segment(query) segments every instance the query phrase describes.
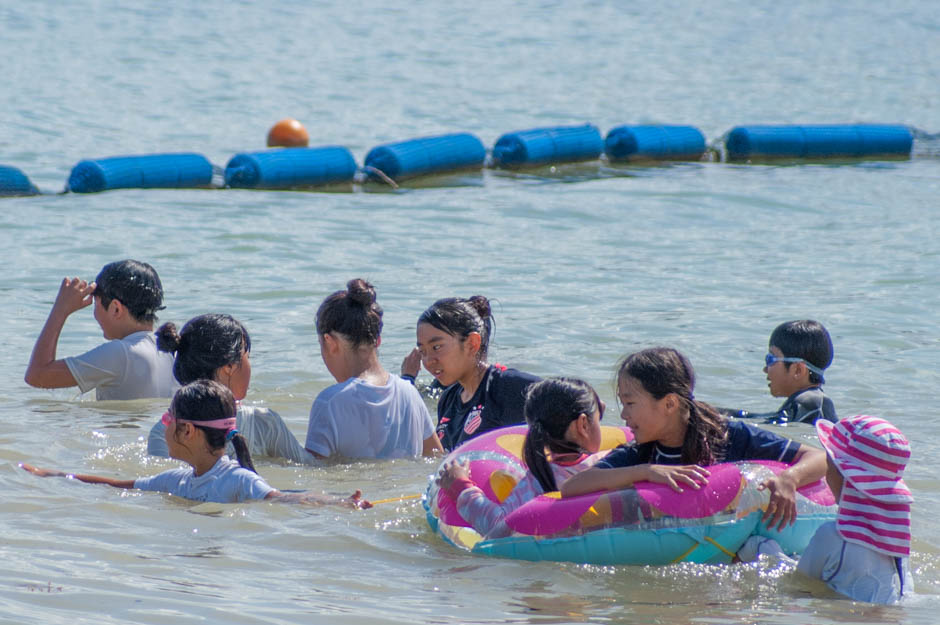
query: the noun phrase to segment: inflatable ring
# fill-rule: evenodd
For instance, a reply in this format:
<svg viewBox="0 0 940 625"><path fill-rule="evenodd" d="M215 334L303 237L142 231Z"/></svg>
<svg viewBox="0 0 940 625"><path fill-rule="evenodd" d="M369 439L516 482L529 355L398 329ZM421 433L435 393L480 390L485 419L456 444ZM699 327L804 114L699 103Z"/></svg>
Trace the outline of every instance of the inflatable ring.
<svg viewBox="0 0 940 625"><path fill-rule="evenodd" d="M507 515L504 522L513 532L508 537L488 538L479 534L460 514L453 499L431 479L424 502L429 526L450 544L473 553L533 561L544 560L603 565L662 565L681 562L728 563L752 534L775 539L786 554L800 554L821 524L835 519L836 502L823 480L798 489L797 522L780 532L760 521L769 501L769 492L757 486L787 467L782 462L756 461L713 465L707 486L678 494L666 485L640 482L625 490L593 493L564 499L556 492L540 495ZM522 425L490 431L461 445L443 461L470 462L471 479L493 502L502 502L526 473L521 451L527 427ZM604 450L633 439L627 428L602 426Z"/></svg>

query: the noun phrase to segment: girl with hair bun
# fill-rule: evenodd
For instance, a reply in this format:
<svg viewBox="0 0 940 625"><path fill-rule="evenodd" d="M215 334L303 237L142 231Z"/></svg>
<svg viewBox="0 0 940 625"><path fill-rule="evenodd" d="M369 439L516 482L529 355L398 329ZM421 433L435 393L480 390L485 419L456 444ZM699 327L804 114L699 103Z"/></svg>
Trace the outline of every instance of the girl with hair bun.
<svg viewBox="0 0 940 625"><path fill-rule="evenodd" d="M333 293L323 301L316 314L316 326L322 360L337 383L323 390L316 398L311 408L305 448L319 458L393 458L437 455L443 451L435 433L429 412L422 398L413 385L387 372L380 364L378 354L381 338L383 309L377 304L374 286L361 279L352 279L347 284L347 288Z"/></svg>
<svg viewBox="0 0 940 625"><path fill-rule="evenodd" d="M182 385L201 379L215 380L230 389L236 401L237 428L246 441L252 455L287 459L299 463L314 463L318 462L300 444L279 415L270 409L239 403L247 394L251 376L250 352L251 340L246 328L235 318L224 314L204 314L191 319L179 332L173 323L166 323L157 330L157 345L159 349L176 355L173 365L173 374ZM170 456L165 437L165 424L160 420L152 427L148 440L148 453L157 456ZM230 447L230 454L236 451Z"/></svg>
<svg viewBox="0 0 940 625"><path fill-rule="evenodd" d="M490 430L523 422L526 389L540 378L530 374L486 361L493 323L489 302L484 296L477 295L468 299L448 298L439 300L421 314L417 323L417 351L425 368L445 388L439 400L437 433L445 449L451 450L466 440ZM404 360L402 373L412 380L418 373L413 353Z"/></svg>
<svg viewBox="0 0 940 625"><path fill-rule="evenodd" d="M470 481L469 463L448 462L441 470L438 482L451 496L461 515L485 538L498 538L510 535L511 531L504 522L505 517L525 503L546 492L557 491L559 486L571 476L592 466L606 454L598 451L602 441L600 424L605 407L594 389L587 382L572 378L550 378L534 383L529 387L525 404L525 418L529 427L523 446L523 457L529 471L502 503L496 503L486 497L482 490Z"/></svg>
<svg viewBox="0 0 940 625"><path fill-rule="evenodd" d="M571 478L560 488L565 497L601 490L615 490L629 487L639 480L667 484L679 493L686 486L697 490L711 473L704 467L716 463L752 460L772 460L788 463L790 467L760 485L771 493L763 519L771 527L782 529L796 520L796 489L821 479L826 473L826 455L820 450L788 439L744 422L726 419L712 406L694 398L694 372L688 359L675 349L660 347L640 351L624 358L618 369L617 394L621 407L621 416L634 433L634 441L613 450L594 467Z"/></svg>
<svg viewBox="0 0 940 625"><path fill-rule="evenodd" d="M247 444L236 427L235 400L230 389L216 381L201 379L186 385L175 394L168 411L164 416L166 442L172 457L188 464L190 468L172 469L150 477L125 480L94 475L71 474L20 464L23 469L41 477L70 477L82 482L104 484L120 488L163 492L201 502L231 503L262 499L321 504L330 503L363 508L371 507L370 503L361 499L360 491L345 499L308 492L283 494L272 487L255 471ZM226 442L234 443L238 462L233 461L225 454Z"/></svg>

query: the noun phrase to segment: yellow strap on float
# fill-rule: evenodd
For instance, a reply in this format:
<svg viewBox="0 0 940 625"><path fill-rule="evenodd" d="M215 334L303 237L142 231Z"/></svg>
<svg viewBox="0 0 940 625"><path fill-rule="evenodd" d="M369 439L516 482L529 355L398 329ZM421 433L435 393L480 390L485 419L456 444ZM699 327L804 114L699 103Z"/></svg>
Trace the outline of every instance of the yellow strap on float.
<svg viewBox="0 0 940 625"><path fill-rule="evenodd" d="M711 544L733 559L736 555L736 553L732 552L723 546L711 537L705 536L704 540ZM698 542L689 549L669 563L672 564L678 563L683 561L690 555L700 546L705 543Z"/></svg>
<svg viewBox="0 0 940 625"><path fill-rule="evenodd" d="M405 501L406 500L420 499L423 496L420 494L411 494L409 495L402 495L402 496L370 501L373 506L380 504Z"/></svg>

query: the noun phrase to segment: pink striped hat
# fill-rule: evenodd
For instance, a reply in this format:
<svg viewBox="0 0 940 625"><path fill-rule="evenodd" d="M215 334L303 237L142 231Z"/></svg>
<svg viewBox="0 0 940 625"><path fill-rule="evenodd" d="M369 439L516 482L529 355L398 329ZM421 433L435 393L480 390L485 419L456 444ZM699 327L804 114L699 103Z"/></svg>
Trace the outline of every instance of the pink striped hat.
<svg viewBox="0 0 940 625"><path fill-rule="evenodd" d="M836 425L824 420L817 421L816 428L821 443L844 479L837 518L837 528L844 539L892 556L908 556L910 551L910 505L914 498L901 477L910 456L910 446L904 435L888 421L874 416L860 415L842 419Z"/></svg>

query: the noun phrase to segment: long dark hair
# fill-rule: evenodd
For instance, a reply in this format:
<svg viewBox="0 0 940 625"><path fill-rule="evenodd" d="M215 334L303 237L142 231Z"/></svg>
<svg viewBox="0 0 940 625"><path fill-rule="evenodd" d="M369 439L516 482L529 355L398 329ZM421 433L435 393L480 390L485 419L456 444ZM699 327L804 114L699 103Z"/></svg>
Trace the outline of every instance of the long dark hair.
<svg viewBox="0 0 940 625"><path fill-rule="evenodd" d="M374 286L361 278L348 281L346 290L336 291L324 299L316 314L316 328L319 335L335 332L349 340L353 347L377 345L383 326L383 310L376 300L376 292Z"/></svg>
<svg viewBox="0 0 940 625"><path fill-rule="evenodd" d="M174 377L183 385L199 379L214 379L217 370L226 365L240 363L243 352L250 352L251 344L249 335L245 327L233 317L223 314L206 314L196 317L187 322L179 333L173 323L165 323L156 331L158 350L176 354L173 369Z"/></svg>
<svg viewBox="0 0 940 625"><path fill-rule="evenodd" d="M617 378L618 382L627 377L637 380L648 393L658 400L673 392L688 408L688 420L681 453L681 463L686 464L710 465L722 461L727 435L726 420L709 404L694 399L693 393L695 380L693 368L687 358L675 349L662 347L655 347L631 354L624 358L619 365ZM641 462L649 462L655 445L655 440L636 446Z"/></svg>
<svg viewBox="0 0 940 625"><path fill-rule="evenodd" d="M583 453L582 448L564 438L568 428L582 413L591 416L602 405L596 391L584 380L561 377L544 379L531 385L527 391L524 412L529 429L523 447L523 458L530 472L534 475L545 492L557 491L555 477L546 454L546 447L550 454Z"/></svg>
<svg viewBox="0 0 940 625"><path fill-rule="evenodd" d="M418 324L426 323L440 330L458 338L464 340L473 332L479 333L481 337L481 343L477 358L482 362L486 361L490 339L494 323L489 300L481 295L474 295L467 299L461 298L446 298L438 300L422 313L418 320Z"/></svg>
<svg viewBox="0 0 940 625"><path fill-rule="evenodd" d="M225 386L213 380L201 379L185 385L176 392L170 404L169 412L173 417L192 422L207 421L232 418L236 417L236 404L231 391ZM196 423L191 423L205 434L207 444L212 451L224 449L229 439L232 443L240 466L256 473L247 443L242 435L233 430L234 434L225 429L201 426Z"/></svg>

